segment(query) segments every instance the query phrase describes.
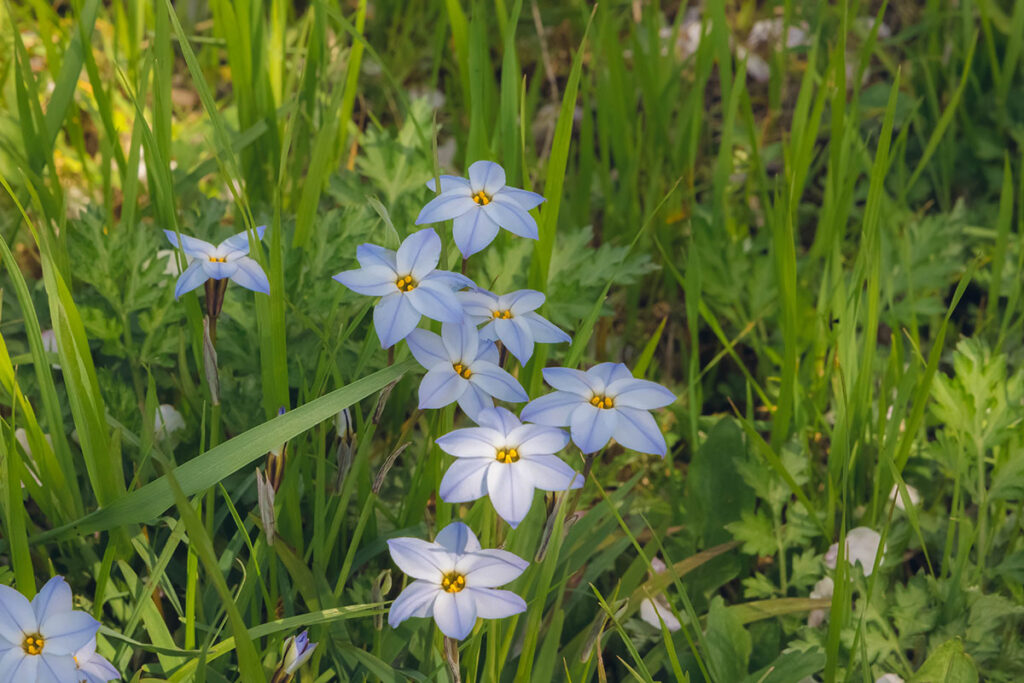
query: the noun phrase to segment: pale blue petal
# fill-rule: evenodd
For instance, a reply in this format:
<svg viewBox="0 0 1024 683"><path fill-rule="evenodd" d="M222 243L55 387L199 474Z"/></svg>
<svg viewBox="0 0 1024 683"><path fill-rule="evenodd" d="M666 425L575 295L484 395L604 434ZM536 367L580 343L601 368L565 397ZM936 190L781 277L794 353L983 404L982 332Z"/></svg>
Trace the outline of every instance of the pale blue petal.
<svg viewBox="0 0 1024 683"><path fill-rule="evenodd" d="M50 654L50 645L48 640L45 647L45 653L40 656L35 683L68 683L77 680L76 667L72 655L58 655Z"/></svg>
<svg viewBox="0 0 1024 683"><path fill-rule="evenodd" d="M499 194L493 201L482 208L484 213L499 226L518 236L535 240L539 238L538 228L536 222L530 214L520 208L514 201L502 199Z"/></svg>
<svg viewBox="0 0 1024 683"><path fill-rule="evenodd" d="M521 364L525 365L532 355L534 348L534 341L531 330L526 322L517 318L494 320L494 329L498 337Z"/></svg>
<svg viewBox="0 0 1024 683"><path fill-rule="evenodd" d="M542 343L567 343L573 341L569 335L553 324L534 312L528 312L521 317L529 325L534 338L535 342Z"/></svg>
<svg viewBox="0 0 1024 683"><path fill-rule="evenodd" d="M484 391L471 383L467 382L467 387L465 391L458 399L458 403L463 412L472 419L475 420L481 411L485 409L494 407L493 398Z"/></svg>
<svg viewBox="0 0 1024 683"><path fill-rule="evenodd" d="M85 659L78 657L79 669L82 672L92 677L91 680L103 682L120 679L120 673L106 658L94 652Z"/></svg>
<svg viewBox="0 0 1024 683"><path fill-rule="evenodd" d="M493 456L487 459L477 458L471 458L455 460L445 473L439 487L439 494L444 501L450 503L460 503L473 501L487 495L486 476L488 470L496 461Z"/></svg>
<svg viewBox="0 0 1024 683"><path fill-rule="evenodd" d="M406 337L406 341L415 359L428 371L436 366L452 363L441 339L437 334L424 329L415 329Z"/></svg>
<svg viewBox="0 0 1024 683"><path fill-rule="evenodd" d="M570 489L577 489L583 486L583 477L558 457L553 455L536 455L532 456L523 456L520 462L528 465L530 474L536 488L547 491L562 491Z"/></svg>
<svg viewBox="0 0 1024 683"><path fill-rule="evenodd" d="M0 585L0 638L19 647L19 653L24 633L31 633L37 630L38 621L30 603L20 592L6 585Z"/></svg>
<svg viewBox="0 0 1024 683"><path fill-rule="evenodd" d="M451 522L436 535L435 542L444 548L447 552L457 555L481 550L481 544L471 529L463 522Z"/></svg>
<svg viewBox="0 0 1024 683"><path fill-rule="evenodd" d="M505 584L515 580L529 567L529 562L510 552L498 549L483 549L475 552L466 553L458 558L455 570L465 575L467 588L491 588Z"/></svg>
<svg viewBox="0 0 1024 683"><path fill-rule="evenodd" d="M58 575L51 578L47 582L31 602L32 608L39 624L49 615L72 611L72 592L70 587L62 576Z"/></svg>
<svg viewBox="0 0 1024 683"><path fill-rule="evenodd" d="M529 211L545 201L545 198L540 194L530 191L506 186L499 191L498 196L504 199L506 197L516 202L517 205L525 211Z"/></svg>
<svg viewBox="0 0 1024 683"><path fill-rule="evenodd" d="M462 640L471 633L476 621L477 611L473 595L465 590L455 593L439 592L434 602L433 613L435 621L444 635L457 640Z"/></svg>
<svg viewBox="0 0 1024 683"><path fill-rule="evenodd" d="M231 277L237 269L237 262L233 261L222 262L218 262L206 260L199 260L208 278L217 279L217 280Z"/></svg>
<svg viewBox="0 0 1024 683"><path fill-rule="evenodd" d="M237 284L247 289L260 293L269 294L270 289L268 279L262 267L254 260L248 257L243 257L233 261L237 266L235 273L231 276L231 280Z"/></svg>
<svg viewBox="0 0 1024 683"><path fill-rule="evenodd" d="M495 365L499 365L500 355L495 344L490 340L485 340L481 338L480 341L480 345L476 357L477 360L481 360Z"/></svg>
<svg viewBox="0 0 1024 683"><path fill-rule="evenodd" d="M518 443L517 449L522 457L553 454L563 449L569 443L569 435L563 430L556 427L551 427L531 424L521 426L509 438Z"/></svg>
<svg viewBox="0 0 1024 683"><path fill-rule="evenodd" d="M407 336L415 329L420 320L421 315L402 293L396 292L382 297L374 310L374 325L383 348L388 348Z"/></svg>
<svg viewBox="0 0 1024 683"><path fill-rule="evenodd" d="M436 596L441 592L440 583L416 580L408 584L392 604L389 610L388 623L391 627L395 628L410 617L430 617Z"/></svg>
<svg viewBox="0 0 1024 683"><path fill-rule="evenodd" d="M503 618L524 612L527 608L525 601L519 596L511 591L491 589L465 589L471 591L476 604L478 617L486 619L498 619Z"/></svg>
<svg viewBox="0 0 1024 683"><path fill-rule="evenodd" d="M450 289L441 284L428 281L423 281L414 289L405 294L409 301L420 313L429 318L448 323L460 323L464 321L465 317L462 307L455 295Z"/></svg>
<svg viewBox="0 0 1024 683"><path fill-rule="evenodd" d="M483 191L492 197L505 186L506 176L504 169L497 163L485 160L475 161L468 169L469 182L472 192Z"/></svg>
<svg viewBox="0 0 1024 683"><path fill-rule="evenodd" d="M479 340L478 332L472 324L464 322L460 324L452 323L444 323L441 328L441 336L449 357L454 362L460 361L467 366L478 356Z"/></svg>
<svg viewBox="0 0 1024 683"><path fill-rule="evenodd" d="M675 395L664 387L652 381L630 378L628 379L620 379L613 382L607 387L608 394L613 397L616 406L626 406L646 410L656 409L672 404L676 399Z"/></svg>
<svg viewBox="0 0 1024 683"><path fill-rule="evenodd" d="M394 274L394 279L397 279L397 273L394 273L396 266L396 256L394 251L373 244L365 243L357 247L356 256L357 260L363 268L374 266L382 266L391 269Z"/></svg>
<svg viewBox="0 0 1024 683"><path fill-rule="evenodd" d="M572 412L580 405L588 405L587 400L574 393L557 391L533 400L522 409L520 416L521 420L556 427L569 426Z"/></svg>
<svg viewBox="0 0 1024 683"><path fill-rule="evenodd" d="M560 391L570 392L589 399L596 389L593 381L585 372L575 369L560 367L551 367L542 369L543 376L547 384Z"/></svg>
<svg viewBox="0 0 1024 683"><path fill-rule="evenodd" d="M401 275L411 274L415 280L419 281L435 269L439 261L441 250L441 242L436 232L431 227L413 233L406 238L400 246L396 253L396 271Z"/></svg>
<svg viewBox="0 0 1024 683"><path fill-rule="evenodd" d="M249 242L249 231L243 231L226 239L218 245L218 249L225 252L241 252L242 256L248 254L250 249ZM255 228L258 240L262 240L267 226L259 226Z"/></svg>
<svg viewBox="0 0 1024 683"><path fill-rule="evenodd" d="M357 293L368 296L382 296L398 292L395 273L390 268L379 265L370 265L363 268L343 271L333 276L335 280Z"/></svg>
<svg viewBox="0 0 1024 683"><path fill-rule="evenodd" d="M491 411L486 411L486 414L482 414L477 418L478 424L489 427L495 431L500 438L505 439L516 430L522 428L522 424L516 415L504 407L497 407Z"/></svg>
<svg viewBox="0 0 1024 683"><path fill-rule="evenodd" d="M534 495L534 485L528 467L521 467L523 460L518 462L492 467L487 472L487 488L489 497L497 514L514 529L524 519L530 508ZM508 581L496 581L492 586L500 585Z"/></svg>
<svg viewBox="0 0 1024 683"><path fill-rule="evenodd" d="M601 409L587 403L583 403L574 410L570 418L570 424L572 439L584 454L588 454L597 451L606 445L615 431L618 421L618 416L615 410Z"/></svg>
<svg viewBox="0 0 1024 683"><path fill-rule="evenodd" d="M474 205L474 210L457 217L454 221L453 228L453 234L454 240L463 257L467 258L487 247L497 235L499 230L498 224L491 220L481 208Z"/></svg>
<svg viewBox="0 0 1024 683"><path fill-rule="evenodd" d="M203 267L203 261L196 260L191 263L179 277L175 289L175 299L179 298L183 294L193 290L204 284L209 278Z"/></svg>
<svg viewBox="0 0 1024 683"><path fill-rule="evenodd" d="M428 371L424 376L419 387L419 409L433 409L443 407L461 398L469 387L469 382L456 374L451 365L438 366Z"/></svg>
<svg viewBox="0 0 1024 683"><path fill-rule="evenodd" d="M39 632L45 640L45 650L48 654L61 655L71 655L93 638L98 630L99 622L90 615L81 611L67 611L48 614L45 619L40 620L39 627Z"/></svg>
<svg viewBox="0 0 1024 683"><path fill-rule="evenodd" d="M667 450L666 442L656 422L648 411L620 405L616 405L615 409L607 412L613 412L618 413L617 425L612 435L615 440L624 447L640 452L658 455L664 457Z"/></svg>
<svg viewBox="0 0 1024 683"><path fill-rule="evenodd" d="M438 438L435 443L447 453L458 458L485 459L491 461L495 460L497 447L502 445L503 435L494 429L482 427L456 429ZM495 409L489 409L481 412L476 419L482 422L481 415L494 412Z"/></svg>
<svg viewBox="0 0 1024 683"><path fill-rule="evenodd" d="M499 309L503 310L507 309L511 311L514 316L519 316L536 309L545 303L545 295L539 291L528 289L522 289L498 297L497 305Z"/></svg>
<svg viewBox="0 0 1024 683"><path fill-rule="evenodd" d="M466 288L471 288L475 287L475 283L469 278L459 273L449 271L435 270L422 279L421 282L431 282L440 284L454 291Z"/></svg>
<svg viewBox="0 0 1024 683"><path fill-rule="evenodd" d="M445 549L435 543L431 543L420 539L409 537L392 538L387 541L388 548L392 559L402 572L414 578L439 583L443 573L450 570L450 555Z"/></svg>
<svg viewBox="0 0 1024 683"><path fill-rule="evenodd" d="M612 362L603 362L592 367L587 371L596 387L603 389L614 382L625 379L633 379L633 375L624 364Z"/></svg>
<svg viewBox="0 0 1024 683"><path fill-rule="evenodd" d="M464 193L467 197L471 195L470 185L468 180L462 177L442 174L440 177L441 189L442 193L454 193L452 194ZM430 178L426 183L427 187L432 191L436 191L436 184L434 178Z"/></svg>
<svg viewBox="0 0 1024 683"><path fill-rule="evenodd" d="M468 194L444 192L431 200L423 207L414 224L419 225L430 223L435 223L457 218L478 207Z"/></svg>
<svg viewBox="0 0 1024 683"><path fill-rule="evenodd" d="M36 683L39 657L26 655L22 649L19 642L19 647L9 649L0 659L0 683Z"/></svg>
<svg viewBox="0 0 1024 683"><path fill-rule="evenodd" d="M529 400L529 396L513 376L493 363L477 360L470 366L471 374L469 382L481 389L491 396L504 401L517 402L524 402Z"/></svg>
<svg viewBox="0 0 1024 683"><path fill-rule="evenodd" d="M490 293L483 290L460 292L457 295L461 303L466 314L488 320L493 318L493 313L497 308L498 297Z"/></svg>
<svg viewBox="0 0 1024 683"><path fill-rule="evenodd" d="M163 232L172 245L176 248L181 248L186 254L195 258L206 258L215 251L215 247L209 243L187 235L180 234L180 246L179 243L179 233L169 230L164 230Z"/></svg>

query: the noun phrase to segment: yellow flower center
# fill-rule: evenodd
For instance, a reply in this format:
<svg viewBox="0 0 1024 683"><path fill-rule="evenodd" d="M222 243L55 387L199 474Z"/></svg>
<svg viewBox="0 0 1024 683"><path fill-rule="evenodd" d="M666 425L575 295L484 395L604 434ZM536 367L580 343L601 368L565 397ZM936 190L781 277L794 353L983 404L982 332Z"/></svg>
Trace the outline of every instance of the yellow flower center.
<svg viewBox="0 0 1024 683"><path fill-rule="evenodd" d="M502 448L497 451L496 456L497 461L504 464L509 464L517 462L520 458L517 449L513 448Z"/></svg>
<svg viewBox="0 0 1024 683"><path fill-rule="evenodd" d="M444 574L442 578L441 585L442 589L449 593L455 593L459 592L465 588L466 583L464 575L455 571L451 571Z"/></svg>
<svg viewBox="0 0 1024 683"><path fill-rule="evenodd" d="M509 308L504 310L496 310L492 312L493 319L510 319L514 316Z"/></svg>
<svg viewBox="0 0 1024 683"><path fill-rule="evenodd" d="M413 279L411 275L406 275L403 277L399 277L395 283L399 290L403 292L409 292L416 288L417 284Z"/></svg>
<svg viewBox="0 0 1024 683"><path fill-rule="evenodd" d="M590 398L590 404L601 409L609 409L614 407L614 402L612 398L608 396L604 396L595 394Z"/></svg>
<svg viewBox="0 0 1024 683"><path fill-rule="evenodd" d="M209 259L210 262L219 263L225 263L226 261L226 257L220 257L210 256Z"/></svg>
<svg viewBox="0 0 1024 683"><path fill-rule="evenodd" d="M45 645L45 639L38 633L26 635L22 645L25 654L30 655L40 655Z"/></svg>
<svg viewBox="0 0 1024 683"><path fill-rule="evenodd" d="M486 193L482 189L476 193L472 195L472 198L475 203L480 206L485 206L492 202L492 197Z"/></svg>
<svg viewBox="0 0 1024 683"><path fill-rule="evenodd" d="M469 379L472 375L472 373L468 366L464 365L461 363L454 363L453 366L454 371L461 377L465 379Z"/></svg>

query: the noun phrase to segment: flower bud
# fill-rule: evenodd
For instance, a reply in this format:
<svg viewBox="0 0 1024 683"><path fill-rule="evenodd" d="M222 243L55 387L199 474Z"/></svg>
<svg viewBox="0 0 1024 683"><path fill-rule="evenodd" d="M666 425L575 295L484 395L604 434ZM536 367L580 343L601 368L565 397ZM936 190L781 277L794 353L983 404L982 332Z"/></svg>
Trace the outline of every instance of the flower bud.
<svg viewBox="0 0 1024 683"><path fill-rule="evenodd" d="M318 644L309 642L308 635L308 631L304 631L297 636L289 637L285 644L285 651L282 666L285 673L292 676L305 662L309 660Z"/></svg>

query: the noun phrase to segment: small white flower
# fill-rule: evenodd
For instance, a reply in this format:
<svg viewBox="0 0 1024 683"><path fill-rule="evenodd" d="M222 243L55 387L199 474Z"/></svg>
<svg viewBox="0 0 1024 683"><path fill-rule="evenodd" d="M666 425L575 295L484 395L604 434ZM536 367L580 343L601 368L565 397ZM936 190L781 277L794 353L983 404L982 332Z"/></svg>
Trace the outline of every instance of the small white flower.
<svg viewBox="0 0 1024 683"><path fill-rule="evenodd" d="M172 433L185 428L185 423L183 418L179 411L171 404L160 404L154 418L154 432L156 440L163 440L169 437Z"/></svg>
<svg viewBox="0 0 1024 683"><path fill-rule="evenodd" d="M831 599L834 591L834 583L832 577L825 577L816 583L809 596L812 599ZM815 628L821 625L828 615L829 609L813 609L808 615L808 625Z"/></svg>
<svg viewBox="0 0 1024 683"><path fill-rule="evenodd" d="M59 354L55 331L52 329L41 330L42 345L45 352L55 354ZM50 366L56 370L61 370L61 365L54 363Z"/></svg>
<svg viewBox="0 0 1024 683"><path fill-rule="evenodd" d="M471 633L477 618L498 619L526 611L526 602L515 593L494 588L515 580L530 564L512 553L495 549L484 549L468 526L460 522L453 522L443 529L432 543L414 538L395 538L387 541L392 559L401 570L414 579L391 605L388 623L394 628L410 617L433 617L443 634L460 641Z"/></svg>
<svg viewBox="0 0 1024 683"><path fill-rule="evenodd" d="M846 541L846 558L850 565L854 566L859 562L862 566L865 577L870 576L873 571L875 559L878 553L881 537L879 533L867 527L857 527L847 532ZM835 570L838 557L838 542L830 546L824 558L825 565L830 569ZM883 556L885 551L883 547Z"/></svg>
<svg viewBox="0 0 1024 683"><path fill-rule="evenodd" d="M640 605L640 616L643 621L660 630L662 621L671 633L680 630L682 625L672 612L664 594L660 593L652 599L644 598ZM651 561L652 568L656 574L664 573L667 569L665 564L660 558L654 557Z"/></svg>
<svg viewBox="0 0 1024 683"><path fill-rule="evenodd" d="M560 491L583 487L583 478L554 454L565 447L569 440L568 434L561 429L523 423L506 408L484 408L474 418L480 427L454 430L437 439L436 443L441 449L457 458L445 474L440 485L440 496L449 503L468 502L487 495L499 516L515 528L525 517L532 503L535 490Z"/></svg>
<svg viewBox="0 0 1024 683"><path fill-rule="evenodd" d="M896 674L892 673L887 673L877 679L876 679L875 683L905 683L904 679Z"/></svg>
<svg viewBox="0 0 1024 683"><path fill-rule="evenodd" d="M889 495L889 501L895 500L895 505L898 509L906 511L906 502L903 495L899 495L898 485L894 484ZM918 489L906 483L907 497L912 505L916 507L920 504L921 499Z"/></svg>

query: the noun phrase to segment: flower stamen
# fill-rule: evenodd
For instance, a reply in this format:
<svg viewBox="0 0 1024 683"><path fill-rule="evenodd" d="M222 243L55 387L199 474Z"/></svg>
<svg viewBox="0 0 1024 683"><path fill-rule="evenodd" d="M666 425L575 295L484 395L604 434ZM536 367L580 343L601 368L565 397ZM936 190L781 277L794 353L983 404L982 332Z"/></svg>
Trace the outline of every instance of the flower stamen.
<svg viewBox="0 0 1024 683"><path fill-rule="evenodd" d="M614 402L611 397L594 394L590 400L590 404L601 409L610 409L614 407Z"/></svg>
<svg viewBox="0 0 1024 683"><path fill-rule="evenodd" d="M455 571L451 571L444 574L442 578L441 585L442 589L449 593L456 593L461 591L465 588L466 582L464 575Z"/></svg>
<svg viewBox="0 0 1024 683"><path fill-rule="evenodd" d="M510 319L514 316L509 308L504 310L496 310L492 312L492 317L495 319Z"/></svg>
<svg viewBox="0 0 1024 683"><path fill-rule="evenodd" d="M224 257L210 256L209 259L210 262L219 263L225 263L227 259Z"/></svg>
<svg viewBox="0 0 1024 683"><path fill-rule="evenodd" d="M460 362L453 364L453 368L457 375L463 378L468 380L472 375L470 368Z"/></svg>
<svg viewBox="0 0 1024 683"><path fill-rule="evenodd" d="M28 655L40 655L43 650L45 643L45 639L38 633L26 635L22 645L23 651Z"/></svg>
<svg viewBox="0 0 1024 683"><path fill-rule="evenodd" d="M514 463L520 460L520 456L516 448L502 448L497 451L496 456L496 460L501 463L506 464Z"/></svg>
<svg viewBox="0 0 1024 683"><path fill-rule="evenodd" d="M492 197L482 190L481 190L476 193L472 195L472 199L476 204L480 206L485 206L492 202Z"/></svg>
<svg viewBox="0 0 1024 683"><path fill-rule="evenodd" d="M414 281L411 275L406 275L403 277L399 277L395 283L399 290L403 292L409 292L416 288L418 283Z"/></svg>

